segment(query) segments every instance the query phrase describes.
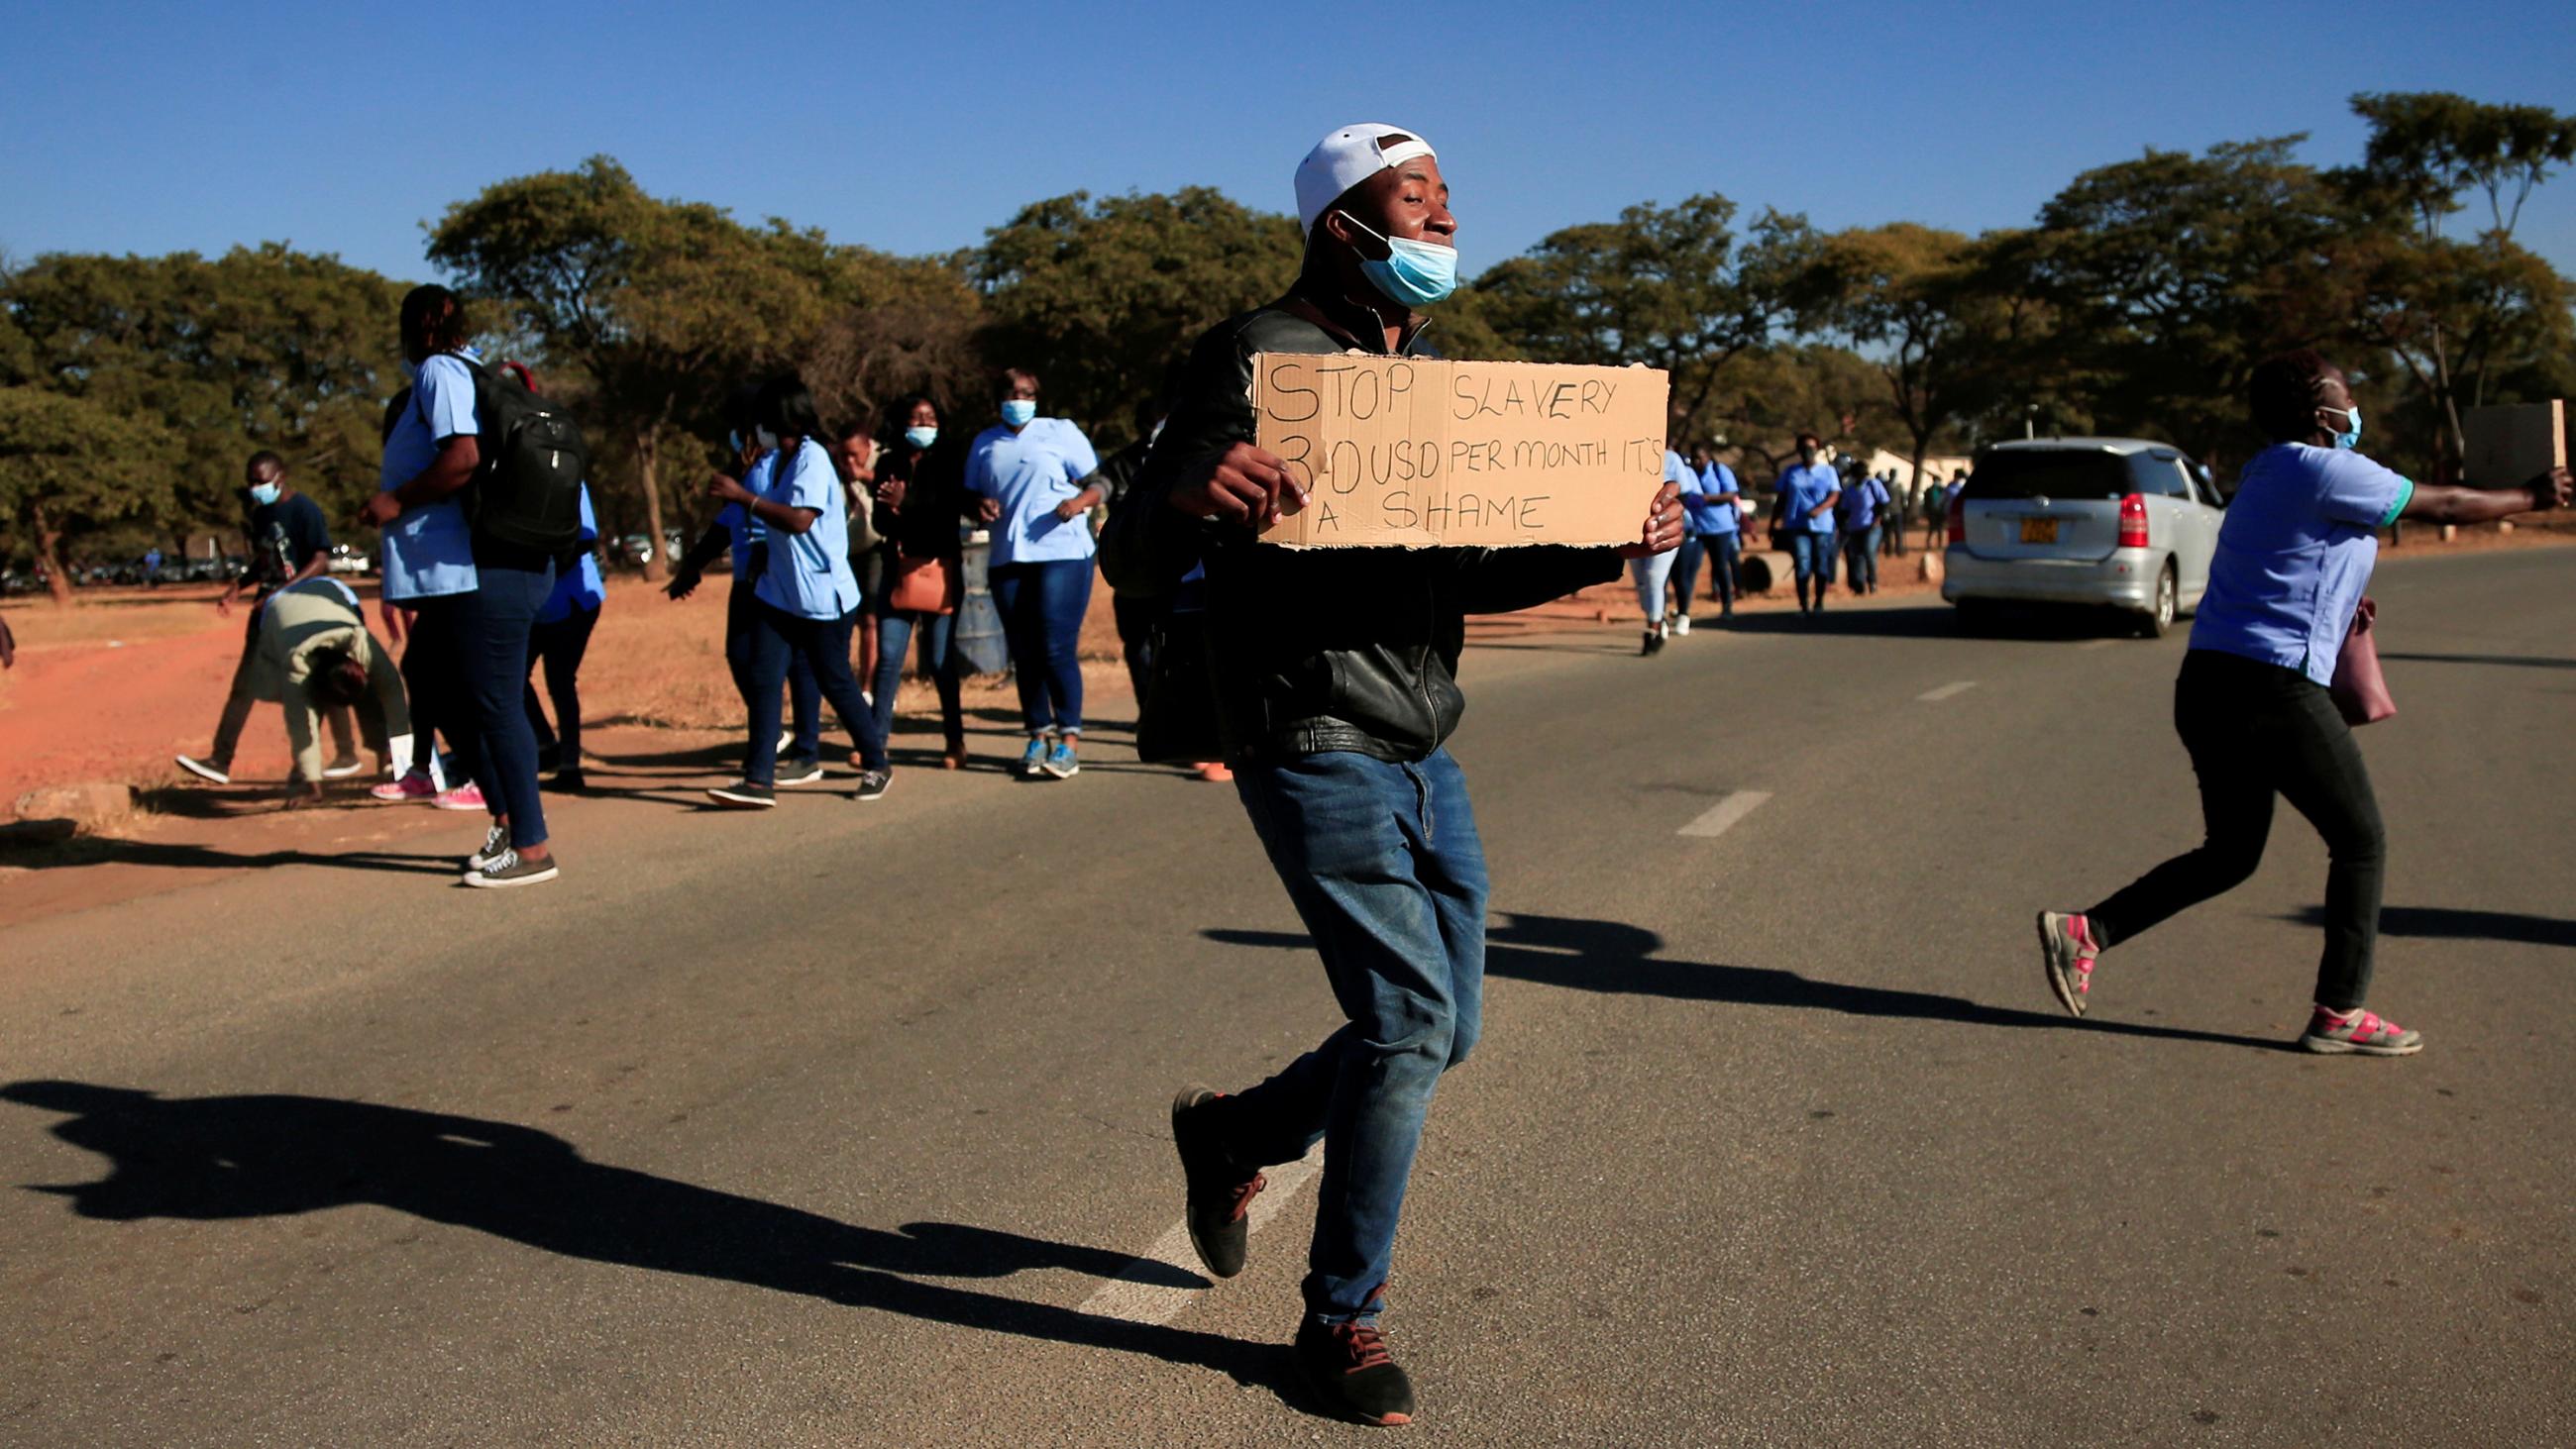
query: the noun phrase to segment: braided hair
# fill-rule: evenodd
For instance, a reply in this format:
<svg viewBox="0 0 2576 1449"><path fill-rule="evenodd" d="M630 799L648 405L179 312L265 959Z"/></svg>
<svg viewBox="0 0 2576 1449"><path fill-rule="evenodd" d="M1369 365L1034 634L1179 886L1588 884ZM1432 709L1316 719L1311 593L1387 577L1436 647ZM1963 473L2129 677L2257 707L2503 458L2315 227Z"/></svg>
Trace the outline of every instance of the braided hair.
<svg viewBox="0 0 2576 1449"><path fill-rule="evenodd" d="M2296 441L2307 437L2319 427L2316 412L2322 404L2322 387L2328 376L2339 370L2314 349L2299 349L2271 357L2255 367L2247 386L2247 403L2253 424L2275 442Z"/></svg>

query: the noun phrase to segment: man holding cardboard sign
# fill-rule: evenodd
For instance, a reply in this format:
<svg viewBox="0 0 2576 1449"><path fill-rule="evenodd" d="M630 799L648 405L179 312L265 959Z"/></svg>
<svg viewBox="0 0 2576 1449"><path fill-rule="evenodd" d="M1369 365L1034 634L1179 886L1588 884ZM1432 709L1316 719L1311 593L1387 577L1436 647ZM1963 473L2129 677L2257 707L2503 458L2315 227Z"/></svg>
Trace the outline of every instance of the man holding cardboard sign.
<svg viewBox="0 0 2576 1449"><path fill-rule="evenodd" d="M1675 488L1659 484L1662 378L1641 370L1519 368L1518 375L1431 359L1418 310L1449 295L1456 265L1447 189L1429 144L1388 126L1336 130L1298 167L1296 187L1307 244L1303 273L1284 299L1221 324L1199 340L1138 485L1141 503L1112 516L1102 555L1110 583L1124 594L1168 594L1193 567L1204 566L1214 720L1248 816L1313 937L1347 1024L1277 1075L1234 1095L1185 1088L1172 1108L1192 1239L1211 1275L1240 1273L1262 1167L1299 1160L1320 1138L1325 1154L1296 1354L1335 1411L1371 1424L1409 1423L1416 1401L1378 1326L1398 1216L1426 1111L1440 1075L1467 1055L1479 1030L1488 876L1461 771L1442 746L1464 707L1454 676L1466 613L1516 610L1619 575L1621 560L1675 549L1682 529ZM1269 387L1272 421L1332 404L1353 421L1438 376L1440 406L1404 416L1476 426L1479 436L1390 428L1372 460L1358 432L1335 434L1351 453L1295 458L1261 445L1255 383ZM1580 547L1547 541L1569 488L1584 493L1625 488L1627 524ZM1627 478L1629 455L1613 382L1655 399L1652 435ZM1508 448L1472 408L1508 409L1529 434ZM1285 522L1305 547L1264 541ZM1474 474L1460 442L1496 468ZM1294 357L1294 375L1261 364Z"/></svg>

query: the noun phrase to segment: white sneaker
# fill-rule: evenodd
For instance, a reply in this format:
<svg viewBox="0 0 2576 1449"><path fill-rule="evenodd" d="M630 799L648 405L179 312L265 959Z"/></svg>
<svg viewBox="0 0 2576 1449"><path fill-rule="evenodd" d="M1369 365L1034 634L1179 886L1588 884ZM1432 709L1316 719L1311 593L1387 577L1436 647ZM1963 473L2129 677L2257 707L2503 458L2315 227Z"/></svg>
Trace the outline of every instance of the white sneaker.
<svg viewBox="0 0 2576 1449"><path fill-rule="evenodd" d="M1690 631L1690 620L1688 615L1675 615L1671 621L1670 633L1676 637L1686 636Z"/></svg>
<svg viewBox="0 0 2576 1449"><path fill-rule="evenodd" d="M366 767L361 759L352 758L326 764L322 771L323 778L333 780L351 778L363 772Z"/></svg>
<svg viewBox="0 0 2576 1449"><path fill-rule="evenodd" d="M213 783L224 785L231 783L226 769L184 755L173 756L176 763L185 770Z"/></svg>

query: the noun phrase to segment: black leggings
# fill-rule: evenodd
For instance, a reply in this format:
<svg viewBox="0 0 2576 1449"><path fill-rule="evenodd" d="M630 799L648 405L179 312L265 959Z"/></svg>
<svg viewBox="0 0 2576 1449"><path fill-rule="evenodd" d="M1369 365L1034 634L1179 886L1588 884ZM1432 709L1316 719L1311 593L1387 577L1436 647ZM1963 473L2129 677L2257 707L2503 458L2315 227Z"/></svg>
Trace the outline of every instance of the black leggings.
<svg viewBox="0 0 2576 1449"><path fill-rule="evenodd" d="M2386 859L2382 821L2360 751L2325 688L2294 671L2213 650L2189 651L2175 689L2175 721L2198 778L2207 838L2198 849L2165 862L2088 913L2096 942L2106 949L2247 880L2262 860L2277 795L2287 799L2319 832L2329 849L2324 946L2314 1000L2343 1012L2362 1005L2372 971Z"/></svg>
<svg viewBox="0 0 2576 1449"><path fill-rule="evenodd" d="M532 682L524 688L523 707L541 749L559 745L557 761L560 768L580 770L582 715L576 678L600 612L597 607L573 610L565 619L534 624L530 638L532 664L541 664L547 693L555 711L556 727L549 729Z"/></svg>

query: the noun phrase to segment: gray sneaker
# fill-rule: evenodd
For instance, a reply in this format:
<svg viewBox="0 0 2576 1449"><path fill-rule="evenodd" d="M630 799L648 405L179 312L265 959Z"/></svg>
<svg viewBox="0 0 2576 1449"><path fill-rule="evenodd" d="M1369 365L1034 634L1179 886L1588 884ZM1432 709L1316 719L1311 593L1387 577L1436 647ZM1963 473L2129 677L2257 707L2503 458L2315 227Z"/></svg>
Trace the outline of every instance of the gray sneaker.
<svg viewBox="0 0 2576 1449"><path fill-rule="evenodd" d="M499 856L489 861L480 870L468 870L461 879L465 886L483 888L504 888L537 884L555 880L558 875L557 863L551 854L544 861L531 861L522 857L513 849L505 848Z"/></svg>
<svg viewBox="0 0 2576 1449"><path fill-rule="evenodd" d="M481 848L467 858L465 865L467 872L482 871L509 851L510 837L508 827L496 819L487 828L487 834Z"/></svg>
<svg viewBox="0 0 2576 1449"><path fill-rule="evenodd" d="M184 755L178 755L173 758L181 768L210 782L222 785L229 785L228 762L203 761Z"/></svg>

